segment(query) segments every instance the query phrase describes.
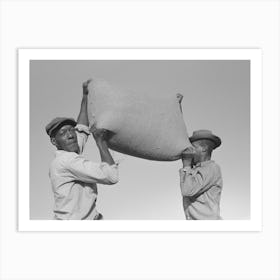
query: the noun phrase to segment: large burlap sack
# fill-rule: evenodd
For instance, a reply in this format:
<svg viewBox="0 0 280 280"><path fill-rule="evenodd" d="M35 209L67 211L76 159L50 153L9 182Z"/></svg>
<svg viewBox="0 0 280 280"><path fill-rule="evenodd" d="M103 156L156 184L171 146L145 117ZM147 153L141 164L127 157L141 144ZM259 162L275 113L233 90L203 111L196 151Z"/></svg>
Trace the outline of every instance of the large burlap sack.
<svg viewBox="0 0 280 280"><path fill-rule="evenodd" d="M103 79L93 78L89 85L88 108L89 121L91 125L95 123L98 128L103 128L112 131L113 135L110 139L108 143L109 148L116 151L133 156L151 160L166 161L170 161L179 159L182 151L187 147L191 145L188 139L187 131L180 108L179 101L175 93L167 97L161 97L160 94L147 94L134 92L111 85Z"/></svg>

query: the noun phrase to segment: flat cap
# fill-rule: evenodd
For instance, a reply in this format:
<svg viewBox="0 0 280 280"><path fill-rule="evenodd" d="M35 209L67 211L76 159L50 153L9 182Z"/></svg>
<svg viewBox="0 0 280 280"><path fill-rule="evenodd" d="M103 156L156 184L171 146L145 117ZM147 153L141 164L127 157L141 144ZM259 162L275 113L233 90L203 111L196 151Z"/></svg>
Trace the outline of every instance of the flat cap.
<svg viewBox="0 0 280 280"><path fill-rule="evenodd" d="M76 126L77 123L76 122L73 118L59 117L58 117L54 119L48 124L47 124L45 128L48 135L51 137L54 130L58 128L60 125L65 124L70 124L74 126Z"/></svg>

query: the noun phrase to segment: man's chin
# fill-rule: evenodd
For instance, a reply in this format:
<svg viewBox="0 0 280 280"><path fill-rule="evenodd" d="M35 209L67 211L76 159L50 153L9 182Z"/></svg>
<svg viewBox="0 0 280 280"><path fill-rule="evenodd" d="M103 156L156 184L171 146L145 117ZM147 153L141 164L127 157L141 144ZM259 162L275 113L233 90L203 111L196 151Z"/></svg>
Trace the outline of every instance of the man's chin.
<svg viewBox="0 0 280 280"><path fill-rule="evenodd" d="M68 151L70 152L74 152L78 153L79 151L79 147L77 143L74 143L68 146Z"/></svg>

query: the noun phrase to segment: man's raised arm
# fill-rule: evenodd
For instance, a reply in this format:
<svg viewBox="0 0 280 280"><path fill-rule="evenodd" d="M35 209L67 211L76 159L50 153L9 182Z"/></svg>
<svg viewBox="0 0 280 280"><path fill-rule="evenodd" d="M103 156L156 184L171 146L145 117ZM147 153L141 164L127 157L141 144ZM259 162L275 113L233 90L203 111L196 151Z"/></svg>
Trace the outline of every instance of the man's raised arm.
<svg viewBox="0 0 280 280"><path fill-rule="evenodd" d="M90 79L83 83L83 95L81 103L81 106L78 118L77 119L77 124L81 124L84 125L89 126L88 114L87 110L88 102L88 85L91 81L91 79Z"/></svg>
<svg viewBox="0 0 280 280"><path fill-rule="evenodd" d="M93 125L92 127L91 125L90 131L92 134L95 140L100 153L101 161L104 162L108 163L110 165L114 165L115 163L113 158L112 157L107 145L107 141L106 141L109 135L108 135L110 132L104 129L98 129Z"/></svg>

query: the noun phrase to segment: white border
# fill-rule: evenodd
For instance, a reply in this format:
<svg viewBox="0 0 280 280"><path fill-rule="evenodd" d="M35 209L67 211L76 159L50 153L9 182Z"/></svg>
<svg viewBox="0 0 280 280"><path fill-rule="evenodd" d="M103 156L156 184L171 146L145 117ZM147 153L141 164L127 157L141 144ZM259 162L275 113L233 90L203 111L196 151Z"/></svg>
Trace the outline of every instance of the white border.
<svg viewBox="0 0 280 280"><path fill-rule="evenodd" d="M19 177L18 196L19 200L18 211L18 231L77 231L77 227L80 231L261 231L262 227L262 160L261 156L262 144L262 84L261 49L19 49L18 52L18 93L19 107L18 122L19 136L18 143L19 159L18 164ZM29 164L25 164L29 162L29 70L30 60L36 60L41 60L250 60L251 64L251 127L251 167L250 180L252 188L251 189L251 219L242 221L236 220L208 221L161 221L157 220L153 221L127 221L122 220L114 221L101 221L97 222L87 221L78 221L30 220L29 215Z"/></svg>

